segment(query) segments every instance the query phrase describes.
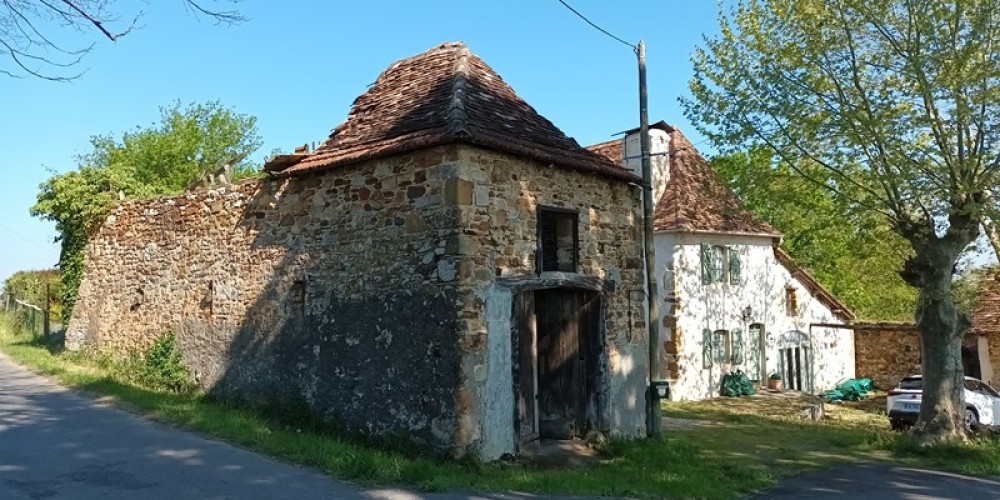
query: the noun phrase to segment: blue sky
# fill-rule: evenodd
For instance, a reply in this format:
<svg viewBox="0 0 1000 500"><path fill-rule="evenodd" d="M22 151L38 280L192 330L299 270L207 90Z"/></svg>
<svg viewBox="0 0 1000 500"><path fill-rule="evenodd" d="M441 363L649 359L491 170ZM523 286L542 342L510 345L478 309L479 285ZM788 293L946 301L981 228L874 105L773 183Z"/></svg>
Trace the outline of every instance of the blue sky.
<svg viewBox="0 0 1000 500"><path fill-rule="evenodd" d="M584 145L606 140L638 123L636 60L631 50L594 30L554 0L480 1L476 0L244 1L238 7L251 20L236 26L218 26L185 10L179 2L148 2L140 29L114 43L94 37L95 48L82 64L87 74L72 83L54 83L31 78L13 79L0 76L0 144L6 177L0 184L0 281L17 270L52 267L59 259L53 224L27 215L41 182L55 172L76 168L75 156L88 151L89 137L150 125L158 118L158 108L179 99L183 103L216 99L240 112L255 115L265 143L253 158L259 162L273 148L291 149L296 145L321 140L345 117L352 102L389 64L447 41L464 41L542 114ZM690 55L703 34L717 31L716 1L649 0L620 2L573 0L569 3L610 31L627 40L646 39L651 121L663 119L693 133L677 102L691 76Z"/></svg>

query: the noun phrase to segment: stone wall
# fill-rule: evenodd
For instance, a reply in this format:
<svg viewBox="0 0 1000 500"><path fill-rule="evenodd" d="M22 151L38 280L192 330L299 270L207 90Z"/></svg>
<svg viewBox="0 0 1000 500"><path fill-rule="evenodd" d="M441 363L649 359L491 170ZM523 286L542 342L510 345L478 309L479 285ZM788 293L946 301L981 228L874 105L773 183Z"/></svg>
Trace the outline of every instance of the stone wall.
<svg viewBox="0 0 1000 500"><path fill-rule="evenodd" d="M509 450L513 401L510 365L510 294L504 295L501 280L535 275L536 207L541 204L579 209L580 272L595 276L604 283L606 349L610 364L607 410L613 433L641 435L646 344L641 335L626 336L630 322L642 314L630 307L627 291L642 285L636 196L631 187L618 180L551 167L467 146L446 146L293 178L252 182L181 196L123 203L114 209L88 247L84 281L67 335L67 348L143 349L168 330L175 330L185 361L203 385L226 399L297 409L305 406L348 430L377 434L397 432L460 453L473 452L492 459Z"/></svg>
<svg viewBox="0 0 1000 500"><path fill-rule="evenodd" d="M462 303L449 258L457 251L459 229L455 208L442 190L458 158L458 149L438 148L301 177L247 183L181 196L123 203L114 210L89 245L80 297L67 333L67 348L88 346L116 351L145 348L167 330L175 330L184 359L201 384L227 399L298 409L304 404L347 430L372 433L401 432L438 445L452 445L458 432L455 397L460 380L461 357L458 345L464 329L455 305Z"/></svg>
<svg viewBox="0 0 1000 500"><path fill-rule="evenodd" d="M855 353L856 365L855 372L858 377L871 378L877 387L884 389L894 388L901 378L913 374L921 373L921 353L919 337L913 324L869 323L860 323L855 325Z"/></svg>
<svg viewBox="0 0 1000 500"><path fill-rule="evenodd" d="M461 205L458 255L446 265L458 269L465 301L459 313L468 336L461 344L466 353L460 411L469 410L464 428L469 430L468 441L482 443L481 454L491 457L513 452L514 440L511 423L514 401L511 376L511 286L536 277L537 207L544 206L578 210L579 263L577 273L599 278L603 283L605 359L608 371L604 389L607 396L603 410L606 430L616 435L637 436L644 434L644 395L647 348L641 300L629 302L629 291L643 288L640 248L641 227L640 206L635 188L619 180L552 167L481 149L465 148L461 149L462 166L447 191L455 193Z"/></svg>

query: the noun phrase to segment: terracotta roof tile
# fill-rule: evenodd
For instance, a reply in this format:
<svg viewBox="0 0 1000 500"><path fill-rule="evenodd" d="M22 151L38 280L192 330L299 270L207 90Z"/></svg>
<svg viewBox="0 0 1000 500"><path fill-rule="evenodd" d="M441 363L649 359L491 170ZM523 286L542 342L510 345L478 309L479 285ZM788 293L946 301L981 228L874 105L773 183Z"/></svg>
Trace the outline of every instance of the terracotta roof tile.
<svg viewBox="0 0 1000 500"><path fill-rule="evenodd" d="M507 83L462 43L447 43L415 56L395 62L380 75L373 87L356 99L346 121L337 127L323 144L312 153L296 158L285 155L268 170L296 174L448 143L461 142L509 153L560 166L593 172L631 181L637 179L617 164L584 149L521 99Z"/></svg>
<svg viewBox="0 0 1000 500"><path fill-rule="evenodd" d="M743 207L736 195L732 192L706 160L679 130L671 129L670 180L657 206L654 216L654 229L661 231L680 231L741 233L779 236L780 232Z"/></svg>
<svg viewBox="0 0 1000 500"><path fill-rule="evenodd" d="M586 147L587 150L606 158L625 168L624 147L624 141L621 139L616 139L592 145Z"/></svg>
<svg viewBox="0 0 1000 500"><path fill-rule="evenodd" d="M779 237L778 231L749 211L744 209L736 195L729 189L707 161L681 132L661 121L649 126L666 131L671 137L670 166L670 178L663 194L657 204L654 216L654 230L659 231L736 233L756 234ZM592 145L586 149L624 166L624 140L619 139ZM632 133L639 129L627 132Z"/></svg>
<svg viewBox="0 0 1000 500"><path fill-rule="evenodd" d="M778 231L744 208L736 195L729 189L707 161L681 132L661 121L650 126L667 132L671 136L670 169L670 178L654 214L654 228L658 231L758 234L766 236L781 236ZM782 249L775 245L774 252L777 260L816 297L842 320L849 321L855 318L853 311L819 283L807 270L799 265ZM590 146L586 148L624 166L624 139L618 139Z"/></svg>

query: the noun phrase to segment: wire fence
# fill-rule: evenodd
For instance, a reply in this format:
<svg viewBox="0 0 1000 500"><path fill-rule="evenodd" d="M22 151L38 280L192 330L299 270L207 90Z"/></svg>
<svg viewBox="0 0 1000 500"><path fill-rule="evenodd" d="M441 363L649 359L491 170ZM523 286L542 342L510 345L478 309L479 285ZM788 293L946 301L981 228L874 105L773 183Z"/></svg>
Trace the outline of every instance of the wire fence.
<svg viewBox="0 0 1000 500"><path fill-rule="evenodd" d="M4 305L5 315L9 318L12 328L16 331L29 334L36 340L49 340L52 330L52 325L50 320L48 304L44 307L16 299L14 300L7 300Z"/></svg>

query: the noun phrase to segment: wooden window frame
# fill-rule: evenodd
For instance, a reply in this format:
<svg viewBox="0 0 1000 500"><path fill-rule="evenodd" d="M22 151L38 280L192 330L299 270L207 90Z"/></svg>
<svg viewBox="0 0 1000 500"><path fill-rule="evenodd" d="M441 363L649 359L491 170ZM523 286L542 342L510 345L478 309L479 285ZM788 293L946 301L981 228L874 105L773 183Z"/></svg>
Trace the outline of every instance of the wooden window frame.
<svg viewBox="0 0 1000 500"><path fill-rule="evenodd" d="M536 269L538 274L551 271L561 271L558 269L545 269L545 262L546 255L544 249L543 226L543 217L548 217L553 216L557 218L562 217L572 221L572 236L573 240L572 251L572 263L571 270L562 272L570 272L574 273L578 272L579 262L579 210L558 207L544 206L538 206L536 210ZM558 244L555 251L558 252Z"/></svg>
<svg viewBox="0 0 1000 500"><path fill-rule="evenodd" d="M797 289L791 286L786 286L785 291L785 307L787 316L796 317L800 315L800 307Z"/></svg>

